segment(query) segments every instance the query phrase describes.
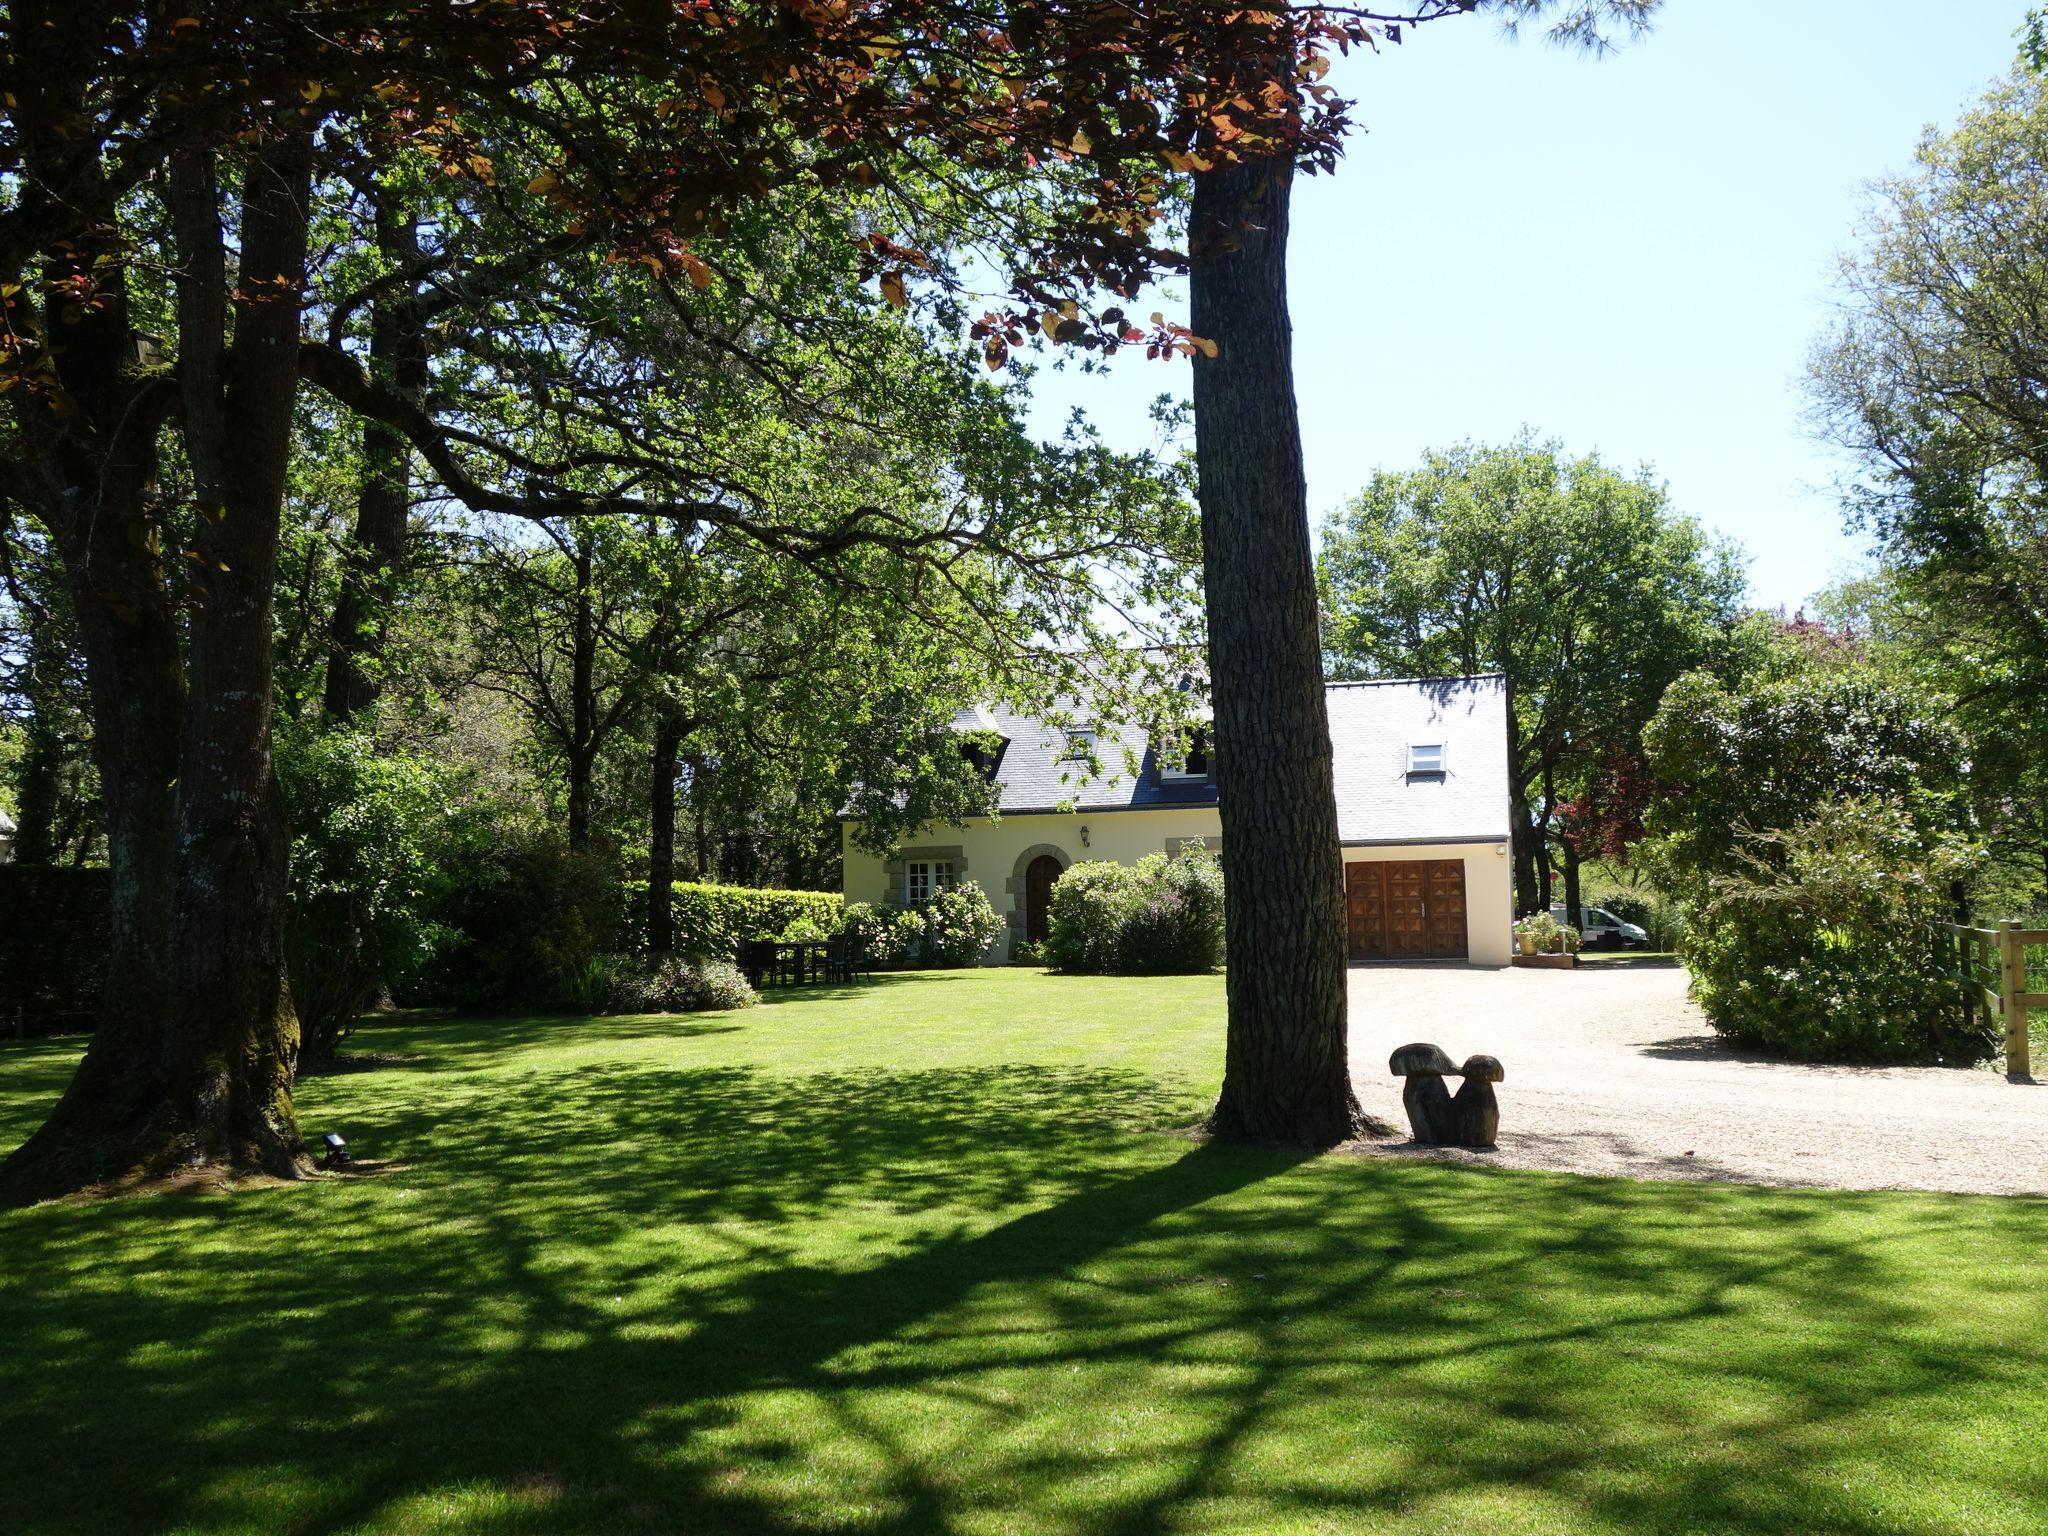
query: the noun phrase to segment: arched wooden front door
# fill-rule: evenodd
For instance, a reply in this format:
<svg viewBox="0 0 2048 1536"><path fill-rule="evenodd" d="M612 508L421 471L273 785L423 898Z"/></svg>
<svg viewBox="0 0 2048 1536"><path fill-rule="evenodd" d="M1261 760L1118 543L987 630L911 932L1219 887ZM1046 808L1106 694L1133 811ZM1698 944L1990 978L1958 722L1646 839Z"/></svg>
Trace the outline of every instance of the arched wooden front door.
<svg viewBox="0 0 2048 1536"><path fill-rule="evenodd" d="M1045 943L1049 933L1049 904L1052 888L1063 872L1063 866L1057 857L1048 854L1035 857L1027 867L1025 877L1025 937L1030 943Z"/></svg>

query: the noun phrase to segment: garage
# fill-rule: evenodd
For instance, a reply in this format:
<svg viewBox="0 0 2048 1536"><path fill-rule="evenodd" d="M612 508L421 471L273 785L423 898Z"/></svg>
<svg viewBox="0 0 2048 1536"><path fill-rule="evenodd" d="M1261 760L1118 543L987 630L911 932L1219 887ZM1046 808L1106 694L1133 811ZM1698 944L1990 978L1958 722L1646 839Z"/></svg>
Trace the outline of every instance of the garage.
<svg viewBox="0 0 2048 1536"><path fill-rule="evenodd" d="M1465 959L1469 954L1465 869L1463 859L1354 861L1346 864L1346 902L1350 960L1354 962Z"/></svg>

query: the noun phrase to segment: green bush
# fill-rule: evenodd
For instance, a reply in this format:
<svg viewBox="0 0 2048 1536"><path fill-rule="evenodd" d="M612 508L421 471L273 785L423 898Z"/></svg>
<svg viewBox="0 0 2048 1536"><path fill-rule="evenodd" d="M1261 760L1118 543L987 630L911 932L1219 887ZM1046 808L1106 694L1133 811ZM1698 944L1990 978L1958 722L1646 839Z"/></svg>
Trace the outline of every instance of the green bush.
<svg viewBox="0 0 2048 1536"><path fill-rule="evenodd" d="M820 939L836 930L844 903L839 893L748 888L709 883L676 882L673 886L675 953L689 958L731 960L740 941L782 937L795 923L804 922ZM635 909L644 910L646 884L635 881L629 888Z"/></svg>
<svg viewBox="0 0 2048 1536"><path fill-rule="evenodd" d="M1155 854L1140 862L1138 872L1146 887L1141 900L1126 915L1117 945L1117 970L1127 974L1192 974L1210 971L1222 962L1224 947L1224 898L1220 866L1213 854L1192 849L1170 859Z"/></svg>
<svg viewBox="0 0 2048 1536"><path fill-rule="evenodd" d="M1636 854L1660 886L1684 903L1688 926L1679 950L1691 969L1693 992L1717 1031L1806 1060L1972 1062L1996 1050L1991 1032L1965 1020L1944 947L1931 926L1950 915L1953 891L1982 863L1981 854L1957 829L1972 824L1963 771L1969 754L1947 699L1901 680L1855 669L1821 668L1737 689L1693 673L1671 686L1644 738L1651 768L1664 788L1645 815L1649 835Z"/></svg>
<svg viewBox="0 0 2048 1536"><path fill-rule="evenodd" d="M923 934L912 956L916 962L937 967L955 967L977 965L1004 930L1004 924L979 884L969 881L938 893L920 912Z"/></svg>
<svg viewBox="0 0 2048 1536"><path fill-rule="evenodd" d="M836 932L847 939L871 964L886 964L901 960L903 953L902 938L895 911L889 908L858 902L844 905Z"/></svg>
<svg viewBox="0 0 2048 1536"><path fill-rule="evenodd" d="M1224 947L1224 892L1220 867L1213 853L1194 847L1170 858L1163 854L1149 855L1134 866L1092 861L1072 866L1053 887L1045 959L1053 969L1071 973L1165 974L1206 972L1222 962Z"/></svg>
<svg viewBox="0 0 2048 1536"><path fill-rule="evenodd" d="M448 876L432 916L453 935L405 993L409 1001L475 1008L584 1007L593 959L623 948L625 892L614 865L599 855L572 853L554 833L479 824L450 860Z"/></svg>
<svg viewBox="0 0 2048 1536"><path fill-rule="evenodd" d="M1966 1020L1953 982L1942 978L1953 967L1952 944L1933 927L1947 916L1950 889L1977 861L1976 851L1959 837L1927 838L1898 804L1880 799L1851 799L1822 806L1798 828L1752 836L1742 867L1713 881L1713 895L1696 910L1682 953L1693 973L1692 989L1716 1030L1806 1060L1973 1063L1994 1055L2001 1041L1977 1013Z"/></svg>
<svg viewBox="0 0 2048 1536"><path fill-rule="evenodd" d="M613 1014L729 1011L752 1006L759 996L733 963L719 960L697 961L670 955L647 964L628 954L596 956L580 975L573 990L574 1011Z"/></svg>
<svg viewBox="0 0 2048 1536"><path fill-rule="evenodd" d="M971 881L941 893L921 908L900 908L862 903L847 904L840 915L836 932L855 944L870 964L903 964L932 967L958 967L978 964L1005 926L980 886Z"/></svg>
<svg viewBox="0 0 2048 1536"><path fill-rule="evenodd" d="M319 737L284 735L277 746L276 764L292 828L286 933L288 968L306 1057L332 1056L381 986L401 986L456 936L433 915L447 878L441 873L455 839L450 771L438 758L390 752L365 733L341 732Z"/></svg>
<svg viewBox="0 0 2048 1536"><path fill-rule="evenodd" d="M638 958L627 954L603 954L591 956L556 984L552 1004L563 1012L596 1014L653 1011L646 1003L646 978Z"/></svg>
<svg viewBox="0 0 2048 1536"><path fill-rule="evenodd" d="M1013 964L1029 966L1036 966L1045 964L1044 948L1042 944L1027 940L1019 940L1012 946L1011 959Z"/></svg>
<svg viewBox="0 0 2048 1536"><path fill-rule="evenodd" d="M758 995L733 963L722 960L693 961L671 956L656 962L646 979L643 1002L644 1011L671 1013L739 1010L758 1002Z"/></svg>
<svg viewBox="0 0 2048 1536"><path fill-rule="evenodd" d="M1137 868L1107 861L1089 861L1072 864L1050 890L1048 936L1045 946L1046 962L1052 970L1075 974L1104 974L1117 969L1123 925L1143 897L1144 883Z"/></svg>

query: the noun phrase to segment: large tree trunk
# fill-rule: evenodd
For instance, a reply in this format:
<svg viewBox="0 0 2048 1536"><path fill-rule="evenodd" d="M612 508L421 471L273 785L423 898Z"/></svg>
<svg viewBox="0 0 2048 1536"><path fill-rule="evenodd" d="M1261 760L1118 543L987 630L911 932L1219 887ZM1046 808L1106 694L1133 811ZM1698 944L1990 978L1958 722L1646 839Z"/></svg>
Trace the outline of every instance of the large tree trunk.
<svg viewBox="0 0 2048 1536"><path fill-rule="evenodd" d="M70 209L77 221L41 262L42 335L64 339L53 348L68 409L55 409L56 396L19 389L10 394L23 444L30 508L51 532L63 563L86 665L111 875L109 948L100 1022L79 1068L46 1122L0 1166L0 1205L65 1193L126 1171L143 1159L164 1089L178 744L182 707L178 622L167 589L162 537L151 508L158 431L172 400L168 382L134 367L138 349L124 285L112 282L90 305L72 298L97 277L96 256L118 251L111 199L100 209L85 203ZM41 159L59 162L76 151L68 136L49 125L75 109L79 94L60 77L36 76L19 103L24 207L39 198ZM66 13L35 7L23 13L24 28L57 30Z"/></svg>
<svg viewBox="0 0 2048 1536"><path fill-rule="evenodd" d="M674 934L673 886L675 869L676 785L684 733L683 721L673 708L663 705L657 715L650 769L650 826L647 937L650 957L659 957L673 950Z"/></svg>
<svg viewBox="0 0 2048 1536"><path fill-rule="evenodd" d="M389 608L405 546L409 511L409 449L404 437L379 424L364 423L363 476L359 492L357 521L343 559L342 584L333 619L323 697L323 713L336 724L345 724L375 704L381 690L381 661L387 638Z"/></svg>
<svg viewBox="0 0 2048 1536"><path fill-rule="evenodd" d="M1191 325L1218 353L1194 358L1193 385L1227 903L1228 1023L1225 1079L1209 1125L1218 1136L1324 1146L1355 1136L1364 1126L1348 1073L1344 905L1315 588L1293 381L1284 267L1293 163L1279 157L1224 165L1195 176L1192 231Z"/></svg>
<svg viewBox="0 0 2048 1536"><path fill-rule="evenodd" d="M181 284L181 367L187 443L202 508L198 538L203 588L190 622L188 703L180 761L179 863L173 927L175 975L172 1137L165 1150L180 1160L290 1176L306 1167L290 1093L300 1040L283 959L288 834L271 752L273 590L298 362L298 321L308 233L310 142L296 135L261 150L244 171L234 340L217 371L205 366L220 334L210 310L222 292L210 270L220 235L211 167L193 167L178 212L187 276Z"/></svg>
<svg viewBox="0 0 2048 1536"><path fill-rule="evenodd" d="M1543 909L1539 862L1539 847L1530 807L1525 799L1516 794L1510 794L1511 838L1514 869L1514 905L1517 916L1529 915Z"/></svg>
<svg viewBox="0 0 2048 1536"><path fill-rule="evenodd" d="M687 761L691 776L691 801L694 823L695 878L701 881L715 881L718 877L713 836L706 808L704 792L706 769L702 756L692 756Z"/></svg>
<svg viewBox="0 0 2048 1536"><path fill-rule="evenodd" d="M343 725L375 704L382 687L382 661L387 642L391 604L406 551L410 505L410 444L398 430L364 419L363 466L356 525L344 559L341 590L333 619L323 701L325 715ZM427 340L410 292L382 294L372 302L370 356L371 370L409 401L423 396L428 380ZM414 225L389 213L382 203L386 191L379 187L378 234L386 259L401 263L411 254Z"/></svg>
<svg viewBox="0 0 2048 1536"><path fill-rule="evenodd" d="M121 1175L149 1162L161 1143L160 1122L168 1090L165 1004L171 988L171 913L175 866L175 791L182 692L177 629L149 546L139 536L148 524L140 506L105 503L66 557L78 606L80 637L94 701L94 753L100 779L110 870L109 957L99 1022L79 1067L50 1116L0 1167L0 1206L56 1196Z"/></svg>

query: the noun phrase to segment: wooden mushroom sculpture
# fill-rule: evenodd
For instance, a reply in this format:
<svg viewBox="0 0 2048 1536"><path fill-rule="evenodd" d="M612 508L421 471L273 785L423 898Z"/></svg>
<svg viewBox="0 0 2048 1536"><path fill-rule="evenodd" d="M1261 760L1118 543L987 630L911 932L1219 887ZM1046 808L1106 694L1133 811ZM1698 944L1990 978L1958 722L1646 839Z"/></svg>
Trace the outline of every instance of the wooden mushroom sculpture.
<svg viewBox="0 0 2048 1536"><path fill-rule="evenodd" d="M1496 1143L1499 1118L1498 1104L1493 1085L1504 1080L1504 1070L1500 1062L1489 1055L1476 1054L1467 1058L1462 1069L1464 1081L1451 1103L1455 1125L1455 1144L1467 1147L1489 1147Z"/></svg>
<svg viewBox="0 0 2048 1536"><path fill-rule="evenodd" d="M1454 1144L1457 1123L1452 1098L1443 1081L1444 1074L1457 1074L1456 1065L1434 1044L1417 1042L1399 1047L1390 1057L1390 1073L1405 1078L1403 1101L1415 1141L1427 1145Z"/></svg>

